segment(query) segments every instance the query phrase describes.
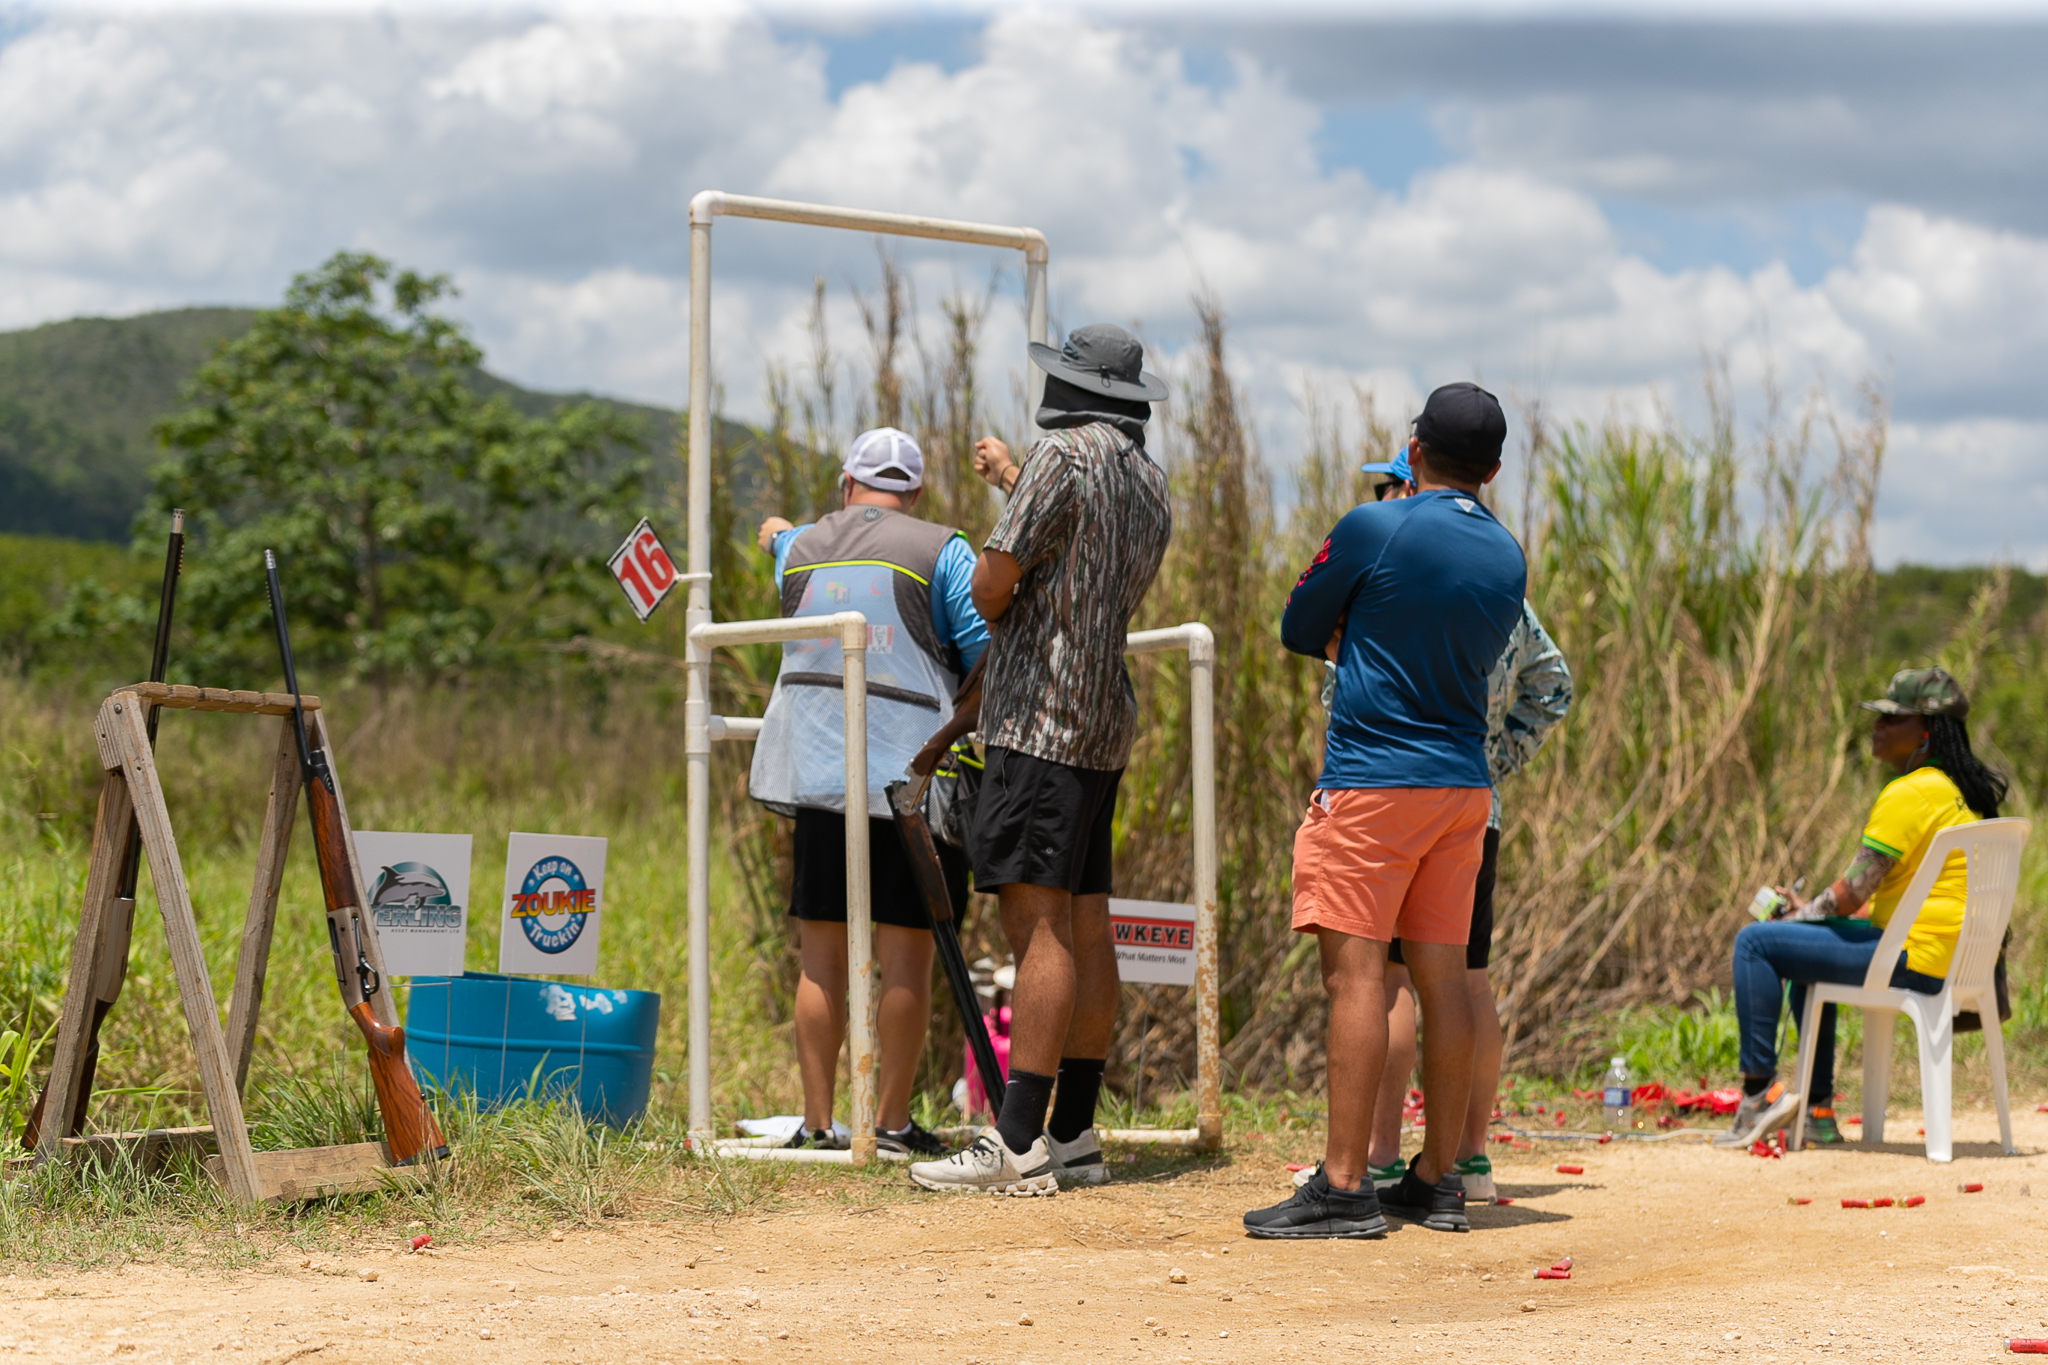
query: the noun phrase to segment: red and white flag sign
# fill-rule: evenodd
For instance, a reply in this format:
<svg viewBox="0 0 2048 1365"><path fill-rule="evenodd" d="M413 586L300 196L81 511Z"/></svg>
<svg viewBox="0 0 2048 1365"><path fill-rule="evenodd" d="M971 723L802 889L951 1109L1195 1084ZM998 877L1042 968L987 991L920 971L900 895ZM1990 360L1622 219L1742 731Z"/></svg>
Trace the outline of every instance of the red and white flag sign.
<svg viewBox="0 0 2048 1365"><path fill-rule="evenodd" d="M645 622L677 583L679 575L669 555L647 519L643 518L614 553L607 564L639 620Z"/></svg>

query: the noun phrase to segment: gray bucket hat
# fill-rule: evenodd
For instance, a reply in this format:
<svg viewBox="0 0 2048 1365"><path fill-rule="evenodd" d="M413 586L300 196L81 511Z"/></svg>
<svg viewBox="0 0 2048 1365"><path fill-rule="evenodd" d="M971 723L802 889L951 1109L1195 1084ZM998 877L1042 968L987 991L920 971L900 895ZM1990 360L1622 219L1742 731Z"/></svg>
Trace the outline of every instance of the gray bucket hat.
<svg viewBox="0 0 2048 1365"><path fill-rule="evenodd" d="M1041 370L1081 389L1119 399L1158 402L1168 398L1168 389L1162 378L1141 369L1144 356L1142 344L1121 328L1111 324L1095 324L1072 331L1061 349L1033 341L1028 348L1030 358Z"/></svg>

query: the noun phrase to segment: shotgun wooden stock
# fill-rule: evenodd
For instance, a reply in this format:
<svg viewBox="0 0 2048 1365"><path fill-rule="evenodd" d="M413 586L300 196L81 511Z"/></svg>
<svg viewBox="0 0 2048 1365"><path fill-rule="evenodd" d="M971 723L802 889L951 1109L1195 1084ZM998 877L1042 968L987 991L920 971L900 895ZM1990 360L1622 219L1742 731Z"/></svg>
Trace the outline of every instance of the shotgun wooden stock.
<svg viewBox="0 0 2048 1365"><path fill-rule="evenodd" d="M377 1020L369 1000L383 984L370 964L364 942L371 930L363 908L357 905L349 862L347 833L331 782L324 748L310 752L312 773L306 787L315 853L322 885L337 983L348 1012L366 1039L371 1074L384 1124L386 1144L394 1165L407 1165L428 1151L438 1159L449 1155L445 1140L407 1064L403 1028L385 1026Z"/></svg>

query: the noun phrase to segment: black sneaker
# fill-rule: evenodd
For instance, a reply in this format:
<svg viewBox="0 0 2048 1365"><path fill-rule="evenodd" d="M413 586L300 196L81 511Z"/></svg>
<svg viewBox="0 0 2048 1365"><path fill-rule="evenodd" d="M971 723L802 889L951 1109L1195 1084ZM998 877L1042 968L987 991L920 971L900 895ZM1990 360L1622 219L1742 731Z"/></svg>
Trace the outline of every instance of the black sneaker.
<svg viewBox="0 0 2048 1365"><path fill-rule="evenodd" d="M1446 1171L1434 1186L1423 1182L1414 1170L1420 1154L1410 1162L1400 1182L1379 1191L1379 1201L1388 1213L1420 1223L1425 1227L1439 1231L1467 1232L1471 1229L1465 1211L1465 1198L1462 1182L1455 1170Z"/></svg>
<svg viewBox="0 0 2048 1365"><path fill-rule="evenodd" d="M1368 1182L1359 1191L1334 1191L1319 1164L1311 1178L1282 1203L1246 1213L1242 1219L1248 1236L1265 1239L1364 1239L1385 1237L1388 1228L1379 1201Z"/></svg>
<svg viewBox="0 0 2048 1365"><path fill-rule="evenodd" d="M796 1149L843 1150L848 1144L840 1139L832 1129L820 1129L807 1132L800 1128L784 1145L784 1149Z"/></svg>
<svg viewBox="0 0 2048 1365"><path fill-rule="evenodd" d="M947 1150L937 1137L911 1119L903 1129L893 1131L879 1125L876 1129L877 1149L882 1152L921 1157L939 1157Z"/></svg>

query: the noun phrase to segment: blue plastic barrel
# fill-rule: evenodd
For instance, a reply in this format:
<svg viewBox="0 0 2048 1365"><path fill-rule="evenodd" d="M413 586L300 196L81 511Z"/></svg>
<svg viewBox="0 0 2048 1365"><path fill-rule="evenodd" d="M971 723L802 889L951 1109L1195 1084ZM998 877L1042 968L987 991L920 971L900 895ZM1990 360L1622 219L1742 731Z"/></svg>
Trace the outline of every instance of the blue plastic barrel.
<svg viewBox="0 0 2048 1365"><path fill-rule="evenodd" d="M563 1096L573 1098L583 1116L620 1127L643 1114L649 1098L661 998L659 993L585 987L498 974L466 972L458 977L421 976L412 979L406 1022L408 1055L421 1083L453 1093L472 1092L486 1110L529 1097Z"/></svg>

